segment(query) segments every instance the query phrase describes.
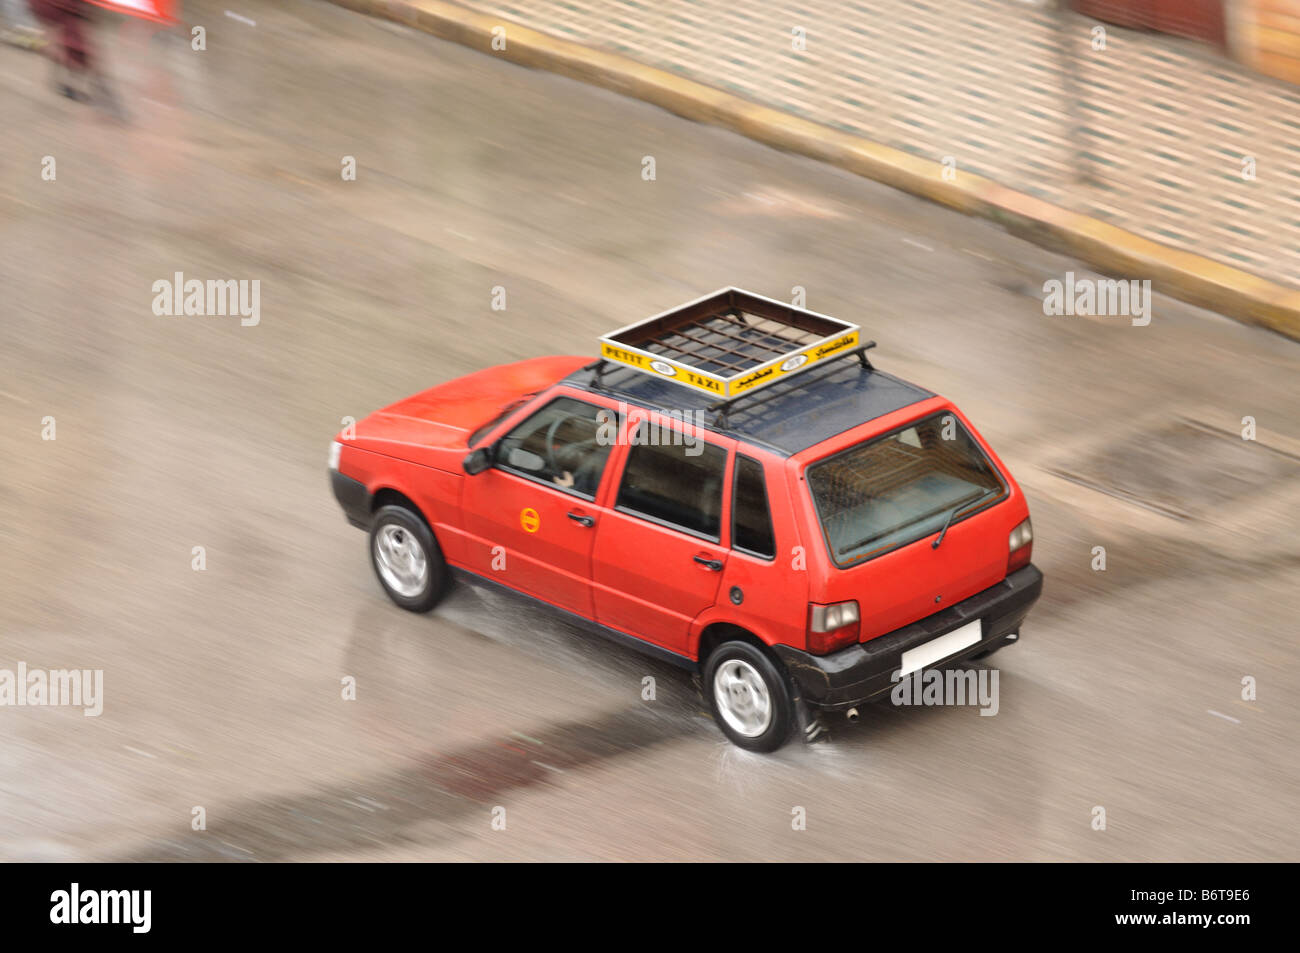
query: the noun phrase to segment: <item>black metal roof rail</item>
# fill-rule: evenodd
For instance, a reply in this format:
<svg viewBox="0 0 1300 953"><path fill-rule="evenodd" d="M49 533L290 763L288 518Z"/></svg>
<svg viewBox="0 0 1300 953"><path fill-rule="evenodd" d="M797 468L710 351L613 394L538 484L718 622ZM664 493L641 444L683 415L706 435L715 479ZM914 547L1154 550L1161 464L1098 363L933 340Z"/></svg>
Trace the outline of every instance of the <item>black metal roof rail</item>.
<svg viewBox="0 0 1300 953"><path fill-rule="evenodd" d="M723 429L729 429L728 414L733 407L741 401L746 401L746 409L765 403L788 392L788 388L784 390L771 390L762 395L754 395L748 392L710 405L707 409L715 413L714 426ZM837 354L834 359L825 363L802 367L788 373L782 380L789 381L813 370L824 371L818 377L826 376L838 368L837 360L857 355L862 369L875 370L865 352L877 346L873 339L850 350Z"/></svg>

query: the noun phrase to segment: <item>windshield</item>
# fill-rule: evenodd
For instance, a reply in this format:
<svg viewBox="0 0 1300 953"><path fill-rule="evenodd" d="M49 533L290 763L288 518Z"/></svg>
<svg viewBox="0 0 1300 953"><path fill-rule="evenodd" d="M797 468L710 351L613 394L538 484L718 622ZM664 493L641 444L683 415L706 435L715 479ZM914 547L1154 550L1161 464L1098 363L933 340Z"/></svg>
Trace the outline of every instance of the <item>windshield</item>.
<svg viewBox="0 0 1300 953"><path fill-rule="evenodd" d="M942 412L893 433L856 446L808 468L808 481L831 555L839 567L851 565L940 531L951 516L953 523L1003 496L1007 488L955 414Z"/></svg>
<svg viewBox="0 0 1300 953"><path fill-rule="evenodd" d="M472 447L504 418L536 395L530 392L506 404L493 418L474 431L467 442L468 446Z"/></svg>

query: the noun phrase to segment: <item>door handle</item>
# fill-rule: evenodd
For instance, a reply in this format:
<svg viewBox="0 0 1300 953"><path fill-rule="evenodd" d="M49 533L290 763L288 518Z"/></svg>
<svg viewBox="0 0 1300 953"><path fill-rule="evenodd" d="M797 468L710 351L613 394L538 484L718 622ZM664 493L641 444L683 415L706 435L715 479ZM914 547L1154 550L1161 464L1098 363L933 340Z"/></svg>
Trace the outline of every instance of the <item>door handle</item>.
<svg viewBox="0 0 1300 953"><path fill-rule="evenodd" d="M567 514L568 518L587 528L594 526L595 521L593 517L588 516L569 511Z"/></svg>
<svg viewBox="0 0 1300 953"><path fill-rule="evenodd" d="M723 567L723 563L719 560L710 558L704 555L694 555L693 560L711 571L721 571Z"/></svg>

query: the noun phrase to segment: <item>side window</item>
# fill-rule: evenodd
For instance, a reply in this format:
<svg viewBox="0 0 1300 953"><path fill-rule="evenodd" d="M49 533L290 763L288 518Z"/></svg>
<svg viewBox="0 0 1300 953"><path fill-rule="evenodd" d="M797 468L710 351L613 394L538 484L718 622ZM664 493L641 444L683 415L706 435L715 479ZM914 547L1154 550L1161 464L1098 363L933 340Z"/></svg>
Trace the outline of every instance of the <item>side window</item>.
<svg viewBox="0 0 1300 953"><path fill-rule="evenodd" d="M775 542L762 465L758 461L738 454L736 462L732 508L733 527L732 534L732 546L766 558L774 558L776 553Z"/></svg>
<svg viewBox="0 0 1300 953"><path fill-rule="evenodd" d="M616 421L611 412L579 400L563 397L553 401L512 430L498 442L494 462L500 468L590 498L594 497L609 454L617 436Z"/></svg>
<svg viewBox="0 0 1300 953"><path fill-rule="evenodd" d="M642 423L642 428L633 438L616 503L617 509L692 532L717 541L720 537L722 486L726 461L726 450L699 440L693 444L641 445L646 426Z"/></svg>

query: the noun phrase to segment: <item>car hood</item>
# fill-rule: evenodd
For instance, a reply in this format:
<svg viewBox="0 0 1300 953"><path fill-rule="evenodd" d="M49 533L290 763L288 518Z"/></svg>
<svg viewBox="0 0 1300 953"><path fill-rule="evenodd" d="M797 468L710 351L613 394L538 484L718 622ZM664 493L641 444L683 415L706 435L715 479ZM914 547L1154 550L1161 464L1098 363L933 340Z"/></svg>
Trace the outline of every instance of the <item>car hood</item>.
<svg viewBox="0 0 1300 953"><path fill-rule="evenodd" d="M357 423L354 438L349 442L355 447L446 469L452 464L440 454L430 457L429 451L466 451L471 433L495 418L512 403L545 389L591 361L591 357L569 356L551 356L491 367L438 385L382 408Z"/></svg>

